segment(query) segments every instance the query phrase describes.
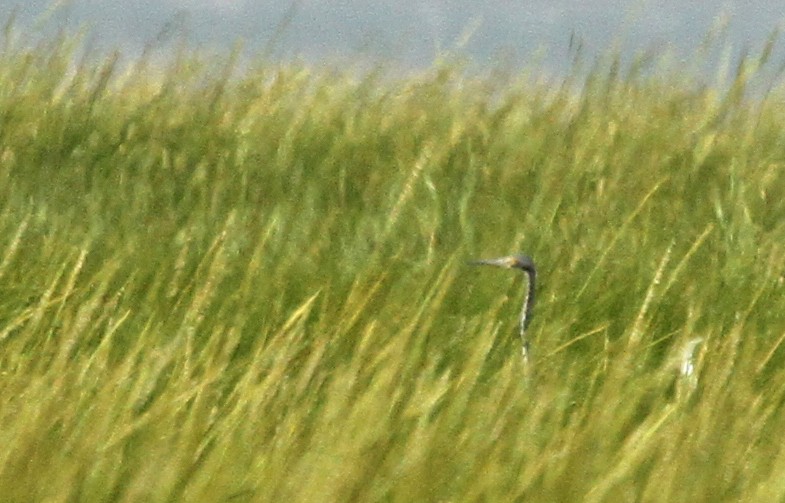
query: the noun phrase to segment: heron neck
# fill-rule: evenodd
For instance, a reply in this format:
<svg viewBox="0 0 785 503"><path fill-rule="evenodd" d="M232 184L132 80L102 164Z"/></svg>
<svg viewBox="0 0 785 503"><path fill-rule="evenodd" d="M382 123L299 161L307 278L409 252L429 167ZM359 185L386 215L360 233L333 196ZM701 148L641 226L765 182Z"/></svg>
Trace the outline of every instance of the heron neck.
<svg viewBox="0 0 785 503"><path fill-rule="evenodd" d="M531 320L533 308L535 300L535 293L536 275L534 271L526 269L524 271L527 277L527 291L522 308L521 317L521 327L524 331L528 326Z"/></svg>

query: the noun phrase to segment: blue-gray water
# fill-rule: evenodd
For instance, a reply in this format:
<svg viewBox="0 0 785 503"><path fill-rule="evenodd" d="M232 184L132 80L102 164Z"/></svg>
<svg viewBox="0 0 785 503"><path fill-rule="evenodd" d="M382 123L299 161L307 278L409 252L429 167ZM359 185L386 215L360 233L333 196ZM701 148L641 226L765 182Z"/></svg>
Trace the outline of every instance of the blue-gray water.
<svg viewBox="0 0 785 503"><path fill-rule="evenodd" d="M535 62L557 73L568 64L568 44L571 35L582 42L585 54L591 58L615 44L625 57L645 49L670 50L677 60L694 54L704 37L720 19L728 20L724 41L737 55L746 49L758 52L774 29L785 19L785 2L778 0L719 1L649 0L540 0L524 1L502 0L425 0L420 2L340 0L261 1L245 0L71 0L53 9L49 0L0 0L0 21L4 21L15 11L19 29L52 31L60 27L90 27L90 44L105 49L116 47L131 58L156 40L187 40L190 45L211 51L226 51L240 39L248 56L273 47L273 58L299 57L314 64L338 61L386 62L404 68L426 67L443 51L460 52L481 68L496 64L501 60L518 65ZM775 58L785 58L782 41L775 47Z"/></svg>

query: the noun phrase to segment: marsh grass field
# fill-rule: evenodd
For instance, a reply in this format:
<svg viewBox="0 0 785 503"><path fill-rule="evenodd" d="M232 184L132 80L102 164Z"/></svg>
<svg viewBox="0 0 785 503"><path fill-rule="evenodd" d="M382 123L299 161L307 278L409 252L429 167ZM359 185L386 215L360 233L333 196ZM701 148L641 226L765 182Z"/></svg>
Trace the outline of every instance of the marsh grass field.
<svg viewBox="0 0 785 503"><path fill-rule="evenodd" d="M570 502L783 501L785 492L785 100L770 52L777 38L727 68L727 75L702 84L693 64L640 59L622 65L615 57L576 63L574 72L559 80L540 78L536 71L468 73L457 59L445 58L430 69L393 78L388 70L366 71L260 61L246 65L182 50L164 69L143 59L127 66L111 55L81 59L79 39L66 35L33 45L21 43L7 28L0 58L0 496L2 502L303 502L386 501ZM538 302L529 328L534 366L523 369L516 323L524 284L520 272L468 267L465 261L522 252L532 255L539 266ZM692 377L679 376L685 346L699 337Z"/></svg>

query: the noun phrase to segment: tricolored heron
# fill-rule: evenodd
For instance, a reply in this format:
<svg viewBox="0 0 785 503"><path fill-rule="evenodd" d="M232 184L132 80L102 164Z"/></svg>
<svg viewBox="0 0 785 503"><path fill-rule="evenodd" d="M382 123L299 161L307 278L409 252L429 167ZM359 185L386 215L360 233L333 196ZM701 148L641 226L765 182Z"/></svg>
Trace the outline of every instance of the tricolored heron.
<svg viewBox="0 0 785 503"><path fill-rule="evenodd" d="M528 279L527 292L523 302L519 325L519 332L522 344L522 351L524 362L529 364L530 354L530 347L525 332L531 320L533 307L535 299L536 268L533 261L529 256L523 255L516 255L492 259L475 260L468 263L472 265L487 265L512 269L520 269L527 275Z"/></svg>

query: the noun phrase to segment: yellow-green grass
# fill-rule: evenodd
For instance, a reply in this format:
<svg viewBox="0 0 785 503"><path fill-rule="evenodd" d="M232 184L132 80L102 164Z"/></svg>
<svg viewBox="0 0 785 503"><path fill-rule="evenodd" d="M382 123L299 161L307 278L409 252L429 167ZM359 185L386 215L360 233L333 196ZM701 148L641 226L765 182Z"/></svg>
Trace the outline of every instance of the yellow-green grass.
<svg viewBox="0 0 785 503"><path fill-rule="evenodd" d="M452 62L406 77L261 62L242 68L184 53L163 70L140 62L122 70L116 58L75 59L79 44L67 36L29 48L6 39L0 62L0 496L3 502L326 501L779 501L785 498L785 347L785 113L781 93L748 92L768 67L766 52L746 58L728 85L700 86L697 78L655 65L647 71L622 71L612 58L557 82L503 72L474 77ZM536 258L541 282L530 332L534 366L524 370L516 327L523 277L508 271L467 267L466 260L523 251ZM678 376L681 351L694 338L703 338L694 359L696 381Z"/></svg>

